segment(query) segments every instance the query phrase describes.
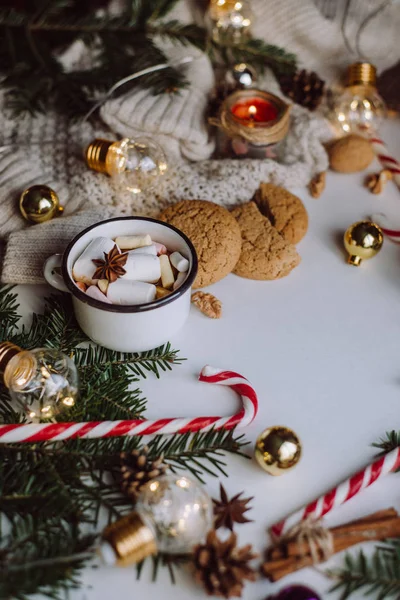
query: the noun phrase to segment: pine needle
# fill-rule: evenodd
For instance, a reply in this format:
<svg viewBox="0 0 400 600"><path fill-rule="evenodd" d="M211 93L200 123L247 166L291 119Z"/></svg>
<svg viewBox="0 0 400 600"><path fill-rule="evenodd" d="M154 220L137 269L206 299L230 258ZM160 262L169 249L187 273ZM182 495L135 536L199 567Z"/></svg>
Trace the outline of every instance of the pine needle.
<svg viewBox="0 0 400 600"><path fill-rule="evenodd" d="M386 437L381 438L378 442L372 444L373 447L382 450L378 454L378 456L382 456L395 449L400 447L400 431L391 430L393 431L386 432ZM400 472L400 467L394 471L396 472Z"/></svg>

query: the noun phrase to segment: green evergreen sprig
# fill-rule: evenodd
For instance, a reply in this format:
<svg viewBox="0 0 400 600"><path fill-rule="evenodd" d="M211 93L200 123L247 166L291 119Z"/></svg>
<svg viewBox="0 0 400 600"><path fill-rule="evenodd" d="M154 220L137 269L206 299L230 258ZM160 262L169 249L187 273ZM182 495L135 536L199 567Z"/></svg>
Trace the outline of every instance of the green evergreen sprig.
<svg viewBox="0 0 400 600"><path fill-rule="evenodd" d="M222 61L228 66L236 62L247 61L262 71L268 65L279 75L294 72L296 64L295 56L279 47L251 38L231 47L219 45L210 40L207 30L194 24L184 24L167 17L178 0L131 0L122 15L114 16L87 9L81 0L32 0L23 11L10 8L0 8L0 72L3 76L2 84L7 90L7 103L17 114L26 111L32 114L53 108L66 115L76 117L85 115L99 97L109 90L116 82L145 68L167 62L167 57L155 43L158 38L178 44L195 47L209 52L213 60ZM135 86L151 88L155 94L178 91L188 84L180 69L169 67L134 80L120 89L121 93ZM65 69L60 58L65 48L80 39L95 58L92 68Z"/></svg>
<svg viewBox="0 0 400 600"><path fill-rule="evenodd" d="M360 551L356 556L346 555L344 567L340 570L328 571L326 574L337 582L330 591L341 591L341 600L345 600L358 590L363 590L365 596L372 596L378 600L382 600L400 596L400 539L394 540L390 540L376 548L372 556L368 559L364 552Z"/></svg>
<svg viewBox="0 0 400 600"><path fill-rule="evenodd" d="M245 62L250 64L257 69L258 72L263 73L268 66L277 75L289 75L295 72L296 68L296 56L282 48L274 45L268 44L260 39L250 37L237 44L231 45L216 44L215 42L210 42L210 52L215 62L222 62L228 67L233 64L240 62Z"/></svg>
<svg viewBox="0 0 400 600"><path fill-rule="evenodd" d="M386 433L385 437L381 438L378 442L372 444L373 447L380 450L378 456L381 456L395 449L396 448L400 447L400 431L393 430Z"/></svg>
<svg viewBox="0 0 400 600"><path fill-rule="evenodd" d="M31 594L40 593L56 600L64 598L67 591L78 588L80 571L91 561L101 519L110 522L132 510L132 501L120 491L118 473L121 452L140 448L143 443L139 436L97 439L81 439L31 444L0 444L0 598L27 599ZM34 315L30 326L18 330L20 320L17 296L10 288L0 286L0 341L8 340L28 349L42 346L59 349L73 357L78 368L80 379L80 399L65 417L69 420L107 420L143 417L146 403L138 386L140 380L149 374L157 377L184 361L169 344L150 352L124 354L91 345L75 321L69 295L53 296L47 300L42 314ZM184 469L202 481L204 473L218 476L226 474L224 454L229 453L245 456L243 449L248 442L233 430L157 437L149 442L151 456L163 455L165 461L173 469ZM19 423L25 418L11 402L6 389L0 385L0 423ZM173 580L175 568L185 563L186 558L160 555L152 559L154 579L160 567L167 567Z"/></svg>

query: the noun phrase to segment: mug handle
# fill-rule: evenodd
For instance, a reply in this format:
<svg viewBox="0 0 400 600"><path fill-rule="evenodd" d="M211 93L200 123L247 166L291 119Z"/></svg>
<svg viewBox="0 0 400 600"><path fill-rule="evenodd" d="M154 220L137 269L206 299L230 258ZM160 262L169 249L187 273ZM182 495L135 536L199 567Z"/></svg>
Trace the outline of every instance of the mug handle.
<svg viewBox="0 0 400 600"><path fill-rule="evenodd" d="M69 292L63 278L59 273L55 271L56 268L60 268L62 263L62 254L54 254L47 259L44 264L43 270L43 274L46 281L50 285L60 291L65 292Z"/></svg>

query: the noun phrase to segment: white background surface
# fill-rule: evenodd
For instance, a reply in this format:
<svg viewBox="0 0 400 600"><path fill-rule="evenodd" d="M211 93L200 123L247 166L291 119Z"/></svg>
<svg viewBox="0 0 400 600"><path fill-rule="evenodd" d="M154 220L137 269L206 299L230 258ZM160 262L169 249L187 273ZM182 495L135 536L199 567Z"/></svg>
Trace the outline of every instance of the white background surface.
<svg viewBox="0 0 400 600"><path fill-rule="evenodd" d="M236 527L241 544L252 542L260 553L268 544L267 529L271 524L329 489L370 461L374 454L371 444L390 429L400 429L400 246L386 240L379 255L358 268L347 265L341 239L350 224L378 211L393 217L393 226L400 225L400 191L390 182L382 195L374 196L361 185L366 174L342 175L328 172L326 191L319 200L312 199L305 190L296 190L308 209L310 220L309 232L298 248L303 262L286 279L270 282L251 281L231 275L209 289L223 302L223 317L220 321L208 320L193 308L185 329L170 342L188 360L158 381L151 377L141 386L148 399L147 418L231 414L238 409L238 398L226 388L197 383L196 377L205 364L235 370L248 377L257 390L260 402L259 413L254 423L245 431L251 454L257 436L265 427L281 424L293 428L303 440L303 458L295 470L280 478L272 478L253 461L228 457L229 478L222 481L230 495L243 491L253 497L253 510L247 514L255 522ZM150 598L182 600L206 597L184 572L175 586L170 585L167 572L161 574L154 585L146 572L139 583L133 568L86 569L82 588L71 595L71 600ZM400 508L400 475L390 475L329 516L327 525L337 524L389 506ZM274 585L264 579L245 585L244 600L262 600L290 583L310 584L325 599L331 583L314 569L305 569ZM19 286L24 315L41 309L43 296L50 291L44 286ZM400 157L400 124L390 120L381 132L395 156ZM209 477L206 482L211 496L218 495L219 480ZM338 555L327 564L330 568L342 563L342 556ZM380 168L376 162L368 170L375 171Z"/></svg>

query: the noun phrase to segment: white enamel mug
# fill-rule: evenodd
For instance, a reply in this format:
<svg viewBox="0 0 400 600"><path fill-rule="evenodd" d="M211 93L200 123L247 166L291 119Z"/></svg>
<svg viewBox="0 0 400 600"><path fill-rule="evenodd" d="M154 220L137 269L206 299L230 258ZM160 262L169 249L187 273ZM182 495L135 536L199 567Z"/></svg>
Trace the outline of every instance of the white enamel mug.
<svg viewBox="0 0 400 600"><path fill-rule="evenodd" d="M197 274L198 262L196 252L193 245L186 235L173 226L154 219L142 217L126 217L107 220L94 225L84 230L71 241L63 255L53 255L44 263L44 277L49 284L59 290L71 293L75 316L81 328L91 340L107 348L123 352L137 352L150 350L164 344L183 326L189 315L191 300L191 287ZM153 240L162 243L171 251L178 251L189 259L189 268L186 280L179 288L165 297L146 304L132 305L116 305L105 303L90 297L77 287L72 277L73 265L92 239L101 236L114 239L118 236L137 235L149 234ZM57 272L61 267L61 274Z"/></svg>

